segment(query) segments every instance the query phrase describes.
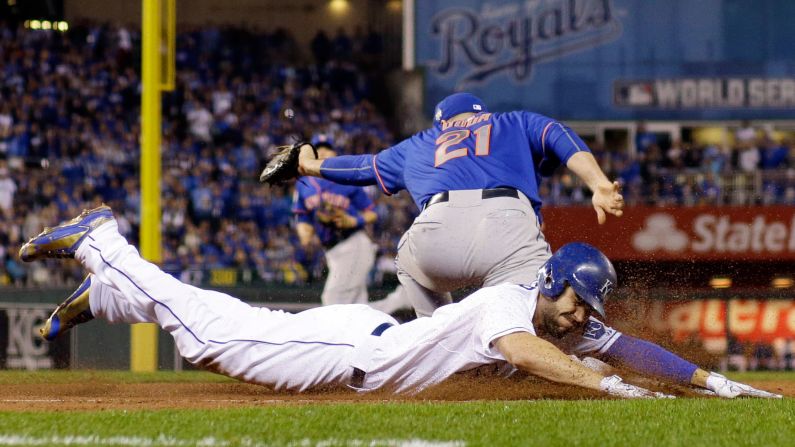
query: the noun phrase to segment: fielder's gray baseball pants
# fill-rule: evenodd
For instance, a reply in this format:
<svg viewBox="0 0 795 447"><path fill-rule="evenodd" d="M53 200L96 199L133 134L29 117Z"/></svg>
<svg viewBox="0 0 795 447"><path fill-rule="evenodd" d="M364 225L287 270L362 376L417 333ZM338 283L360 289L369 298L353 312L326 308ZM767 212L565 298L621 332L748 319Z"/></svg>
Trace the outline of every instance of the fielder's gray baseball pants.
<svg viewBox="0 0 795 447"><path fill-rule="evenodd" d="M403 236L399 244L397 260L398 276L418 316L429 316L437 308L452 301L450 292L461 288L489 286L507 282L526 284L535 281L538 269L551 255L550 248L540 230L539 220L528 199L519 191L517 197L503 197L483 198L483 190L461 190L448 192L449 199L426 207Z"/></svg>
<svg viewBox="0 0 795 447"><path fill-rule="evenodd" d="M367 278L374 264L377 247L370 239L364 230L360 230L326 251L325 256L328 269L328 274L321 297L322 305L341 304L368 304Z"/></svg>

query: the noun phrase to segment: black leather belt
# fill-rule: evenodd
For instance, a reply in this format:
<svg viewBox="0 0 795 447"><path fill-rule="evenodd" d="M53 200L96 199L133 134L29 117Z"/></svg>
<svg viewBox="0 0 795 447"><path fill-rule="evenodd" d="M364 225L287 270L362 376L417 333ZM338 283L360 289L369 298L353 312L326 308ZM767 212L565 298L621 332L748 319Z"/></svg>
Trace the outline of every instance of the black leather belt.
<svg viewBox="0 0 795 447"><path fill-rule="evenodd" d="M352 376L350 382L350 386L356 388L362 388L366 374L364 371L358 368L354 367ZM384 331L393 326L393 323L385 322L376 327L371 334L373 336L381 336Z"/></svg>
<svg viewBox="0 0 795 447"><path fill-rule="evenodd" d="M499 187L500 188L482 189L482 199L486 199L500 197L506 197L519 198L519 194L516 189L503 187ZM435 204L449 201L449 191L441 192L434 195L424 204L423 210Z"/></svg>

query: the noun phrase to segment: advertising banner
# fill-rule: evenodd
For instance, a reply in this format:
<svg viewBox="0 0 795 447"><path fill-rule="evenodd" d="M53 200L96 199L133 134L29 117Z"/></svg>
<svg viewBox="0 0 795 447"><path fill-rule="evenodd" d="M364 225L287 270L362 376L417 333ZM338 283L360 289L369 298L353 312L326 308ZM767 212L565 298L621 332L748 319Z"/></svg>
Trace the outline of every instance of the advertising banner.
<svg viewBox="0 0 795 447"><path fill-rule="evenodd" d="M426 117L431 117L434 104L453 91L470 91L482 97L493 111L526 109L566 120L686 119L715 119L792 118L795 96L791 42L795 41L795 28L790 25L795 13L795 2L785 0L751 1L717 0L688 1L604 0L424 0L416 2L415 39L416 66L424 68L425 80Z"/></svg>
<svg viewBox="0 0 795 447"><path fill-rule="evenodd" d="M544 232L553 249L573 240L587 242L599 247L611 260L635 260L642 261L665 260L673 261L697 260L795 260L795 207L789 206L743 207L684 207L668 208L646 207L628 207L621 218L610 216L605 225L597 225L594 209L587 207L557 207L543 208Z"/></svg>
<svg viewBox="0 0 795 447"><path fill-rule="evenodd" d="M69 338L65 337L55 342L44 342L38 335L38 328L47 320L54 306L47 304L23 303L0 303L0 368L33 370L42 369L49 369L67 366L69 359Z"/></svg>
<svg viewBox="0 0 795 447"><path fill-rule="evenodd" d="M725 338L727 334L727 314L728 316L728 330L736 340L748 342L771 342L777 339L784 340L795 340L795 300L753 300L735 299L727 301L716 299L706 299L684 302L655 301L651 307L646 319L658 332L669 332L677 342L694 337L704 340Z"/></svg>

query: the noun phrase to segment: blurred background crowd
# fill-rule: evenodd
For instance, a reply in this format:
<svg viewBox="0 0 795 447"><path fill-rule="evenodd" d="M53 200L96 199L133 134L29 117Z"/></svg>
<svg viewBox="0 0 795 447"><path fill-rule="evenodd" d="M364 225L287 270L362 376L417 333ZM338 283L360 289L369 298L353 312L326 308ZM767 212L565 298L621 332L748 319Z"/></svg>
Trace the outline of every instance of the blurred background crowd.
<svg viewBox="0 0 795 447"><path fill-rule="evenodd" d="M322 253L302 253L291 226L292 187L266 188L256 181L265 159L277 146L320 133L332 135L340 154L372 153L397 142L380 107L367 99L382 95L383 43L376 31L358 29L349 36L343 29L331 36L319 31L307 48L301 48L287 30L261 31L230 27L181 30L177 40L177 89L164 95L163 202L164 268L175 273L220 268L248 269L265 281L300 283L322 276ZM33 31L0 23L0 281L12 285L63 284L81 279L81 270L49 269L45 263L21 264L15 255L21 244L41 229L103 202L115 208L122 231L134 244L137 239L139 209L140 34L137 29L94 24L73 25L67 32ZM749 123L731 131L731 145L700 145L690 141L662 141L640 123L632 150L616 149L605 143L589 142L606 174L622 181L628 204L662 205L795 204L795 145ZM407 195L386 199L374 189L370 190L379 219L372 231L381 251L374 280L392 272L396 243L418 211ZM542 184L542 195L550 205L589 204L588 191L562 169Z"/></svg>

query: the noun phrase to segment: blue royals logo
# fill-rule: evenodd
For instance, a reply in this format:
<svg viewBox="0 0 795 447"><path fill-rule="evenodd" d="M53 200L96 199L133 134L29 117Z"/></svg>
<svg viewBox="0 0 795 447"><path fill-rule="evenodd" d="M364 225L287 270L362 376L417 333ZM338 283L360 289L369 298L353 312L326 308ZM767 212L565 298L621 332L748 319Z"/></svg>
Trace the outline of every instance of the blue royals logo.
<svg viewBox="0 0 795 447"><path fill-rule="evenodd" d="M461 66L470 70L459 80L459 85L464 84L480 83L495 75L505 72L517 82L530 78L535 64L552 61L574 52L590 49L616 39L621 33L621 26L613 14L612 0L529 0L520 3L501 5L485 4L480 12L461 8L444 9L432 19L432 34L440 38L440 54L433 69L440 76L450 76Z"/></svg>

